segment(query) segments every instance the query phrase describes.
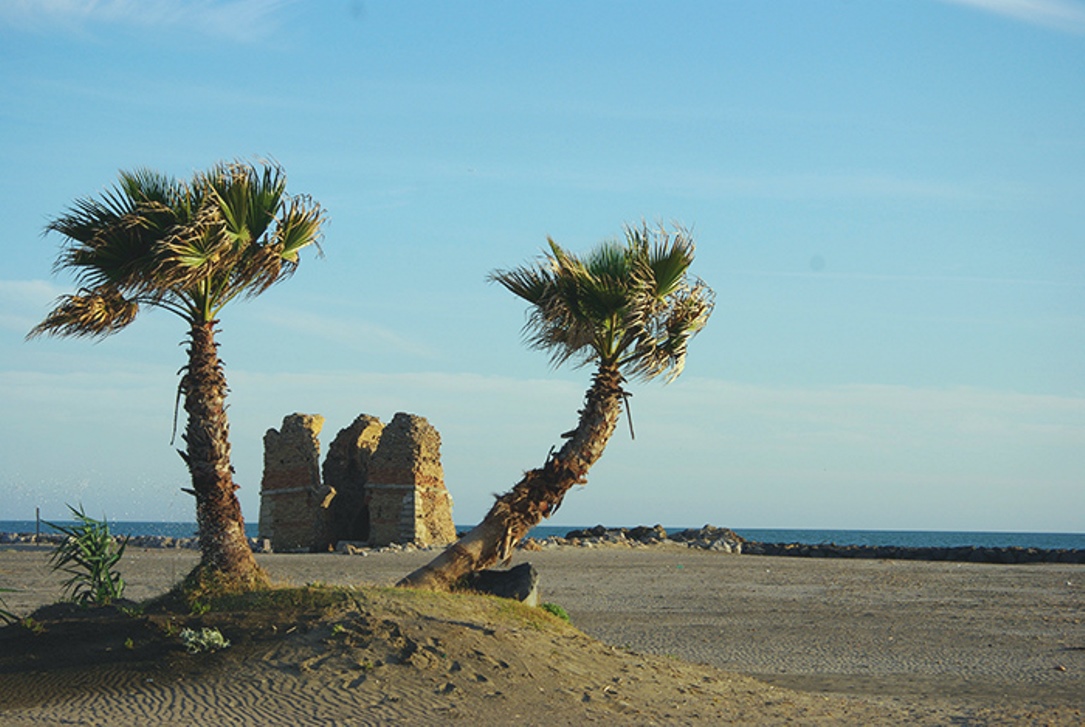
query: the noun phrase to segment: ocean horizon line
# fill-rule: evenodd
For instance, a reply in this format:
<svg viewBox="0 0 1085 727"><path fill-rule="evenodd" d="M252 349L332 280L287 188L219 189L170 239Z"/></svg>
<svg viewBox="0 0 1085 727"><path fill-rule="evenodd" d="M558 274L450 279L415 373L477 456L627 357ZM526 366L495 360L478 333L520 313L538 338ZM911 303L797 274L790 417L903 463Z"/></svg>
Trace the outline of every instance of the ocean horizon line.
<svg viewBox="0 0 1085 727"><path fill-rule="evenodd" d="M808 545L843 545L913 547L954 547L1035 548L1047 550L1085 549L1085 533L959 530L851 529L816 528L752 528L726 526L747 541L770 543L798 543ZM192 537L198 533L195 521L109 520L109 525L114 534L135 536L146 535L181 538ZM20 533L49 532L47 521L43 518L40 522L33 520L0 520L0 532ZM545 524L537 526L529 532L529 538L564 537L569 531L590 529L599 525L574 526ZM246 535L254 538L260 536L258 523L246 523ZM662 526L670 534L689 529L698 529L703 526ZM456 525L458 533L472 529L473 525ZM614 530L630 526L604 525L606 529ZM71 521L57 520L56 524L65 525Z"/></svg>
<svg viewBox="0 0 1085 727"><path fill-rule="evenodd" d="M1022 535L1050 535L1085 536L1085 530L1080 532L1059 530L1011 529L983 529L969 528L949 529L909 527L876 528L808 526L735 526L717 523L703 523L699 525L669 525L646 521L633 524L609 524L605 522L597 522L590 524L563 524L541 523L533 529L585 530L601 526L609 530L662 526L668 532L713 527L726 528L740 534L744 531L769 532L859 532L882 533L958 533ZM196 520L118 519L106 517L109 525L160 525L197 527ZM5 526L12 523L35 523L35 519L0 519L0 532L7 532ZM65 518L56 519L43 517L39 520L43 526L48 522L66 525L76 521ZM479 523L455 523L456 531L469 530ZM259 526L246 519L246 530Z"/></svg>

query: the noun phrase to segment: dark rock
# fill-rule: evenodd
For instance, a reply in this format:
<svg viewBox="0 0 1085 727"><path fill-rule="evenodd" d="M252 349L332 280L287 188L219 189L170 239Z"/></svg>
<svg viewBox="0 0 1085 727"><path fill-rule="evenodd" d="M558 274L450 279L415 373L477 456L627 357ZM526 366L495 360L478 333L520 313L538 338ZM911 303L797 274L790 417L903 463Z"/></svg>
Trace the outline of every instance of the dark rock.
<svg viewBox="0 0 1085 727"><path fill-rule="evenodd" d="M520 601L532 606L538 605L538 571L529 563L523 563L507 570L488 570L474 573L465 578L462 588L465 589Z"/></svg>
<svg viewBox="0 0 1085 727"><path fill-rule="evenodd" d="M590 528L570 531L564 536L568 539L585 539L605 537L608 533L608 529L604 526L600 524Z"/></svg>
<svg viewBox="0 0 1085 727"><path fill-rule="evenodd" d="M671 539L681 542L701 541L704 542L713 542L721 540L739 543L744 543L745 539L740 536L732 530L728 528L721 528L707 524L699 529L687 529L675 534L670 535Z"/></svg>
<svg viewBox="0 0 1085 727"><path fill-rule="evenodd" d="M640 526L630 529L627 533L627 537L631 539L646 543L649 542L666 540L668 536L667 532L661 525L657 524L654 527Z"/></svg>
<svg viewBox="0 0 1085 727"><path fill-rule="evenodd" d="M262 538L258 537L249 539L250 545L254 553L272 553L273 551L272 544L270 538Z"/></svg>

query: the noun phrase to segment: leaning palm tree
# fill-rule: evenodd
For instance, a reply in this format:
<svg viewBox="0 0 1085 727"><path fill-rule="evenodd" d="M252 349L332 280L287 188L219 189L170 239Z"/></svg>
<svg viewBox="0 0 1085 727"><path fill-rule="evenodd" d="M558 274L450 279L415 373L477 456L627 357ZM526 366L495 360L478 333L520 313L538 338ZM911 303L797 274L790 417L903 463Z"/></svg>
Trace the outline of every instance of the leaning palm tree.
<svg viewBox="0 0 1085 727"><path fill-rule="evenodd" d="M118 184L97 198L78 199L67 213L47 224L46 232L57 232L66 239L54 269L72 272L80 289L59 299L55 308L27 337L45 334L101 338L132 324L142 306L164 309L182 318L188 326L188 363L183 369L177 397L183 396L187 422L181 455L190 471L202 557L192 576L208 575L240 589L266 584L266 577L256 563L244 531L244 523L233 480L225 403L227 386L215 339L218 314L234 298L255 296L296 271L301 249L318 242L324 211L307 197L288 196L284 172L277 164L221 163L182 182L153 171L120 172Z"/></svg>
<svg viewBox="0 0 1085 727"><path fill-rule="evenodd" d="M398 585L449 591L467 574L509 560L514 545L535 525L556 511L571 486L585 483L588 469L599 459L618 422L627 393L623 387L627 378L647 380L663 374L669 382L682 373L689 340L705 326L713 308L713 291L688 273L694 257L693 237L680 227L672 231L627 226L624 242L605 242L581 259L549 240L550 252L536 264L491 274L491 279L531 304L524 334L530 346L550 352L552 363L594 364L596 369L575 429L563 435L568 441L539 468L531 470L507 493L499 497L482 522L431 562L402 579Z"/></svg>

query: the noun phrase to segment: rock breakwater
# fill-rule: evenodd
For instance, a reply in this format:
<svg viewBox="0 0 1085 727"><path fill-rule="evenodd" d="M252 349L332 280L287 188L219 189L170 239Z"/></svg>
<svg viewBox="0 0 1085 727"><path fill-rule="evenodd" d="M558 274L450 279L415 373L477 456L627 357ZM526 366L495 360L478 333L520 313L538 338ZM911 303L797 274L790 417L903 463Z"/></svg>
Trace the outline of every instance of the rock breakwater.
<svg viewBox="0 0 1085 727"><path fill-rule="evenodd" d="M883 559L941 561L1006 564L1014 564L1048 562L1067 563L1085 563L1085 549L1048 549L1013 547L980 547L974 546L940 547L864 546L855 545L746 542L744 552L748 554L797 557Z"/></svg>
<svg viewBox="0 0 1085 727"><path fill-rule="evenodd" d="M540 550L558 547L594 547L603 546L632 547L665 545L669 544L735 554L743 552L745 540L730 529L707 525L698 529L687 529L670 535L662 526L658 524L652 527L642 526L631 528L608 528L602 525L586 529L569 531L564 537L554 536L540 539L528 538L523 541L520 547L525 550Z"/></svg>
<svg viewBox="0 0 1085 727"><path fill-rule="evenodd" d="M199 548L198 536L178 537L155 535L139 535L127 537L127 548L184 549L195 550ZM63 542L69 536L59 533L16 533L0 532L0 545L45 545L54 546ZM254 552L271 552L270 542L265 538L255 538L249 537L248 541ZM114 536L118 543L124 541L124 536Z"/></svg>
<svg viewBox="0 0 1085 727"><path fill-rule="evenodd" d="M1049 549L1014 547L980 547L976 546L942 547L875 546L789 543L769 543L749 541L728 528L706 525L701 528L684 530L670 535L659 524L653 527L613 528L598 525L592 528L569 531L564 537L554 536L536 540L529 538L520 546L527 550L539 550L558 547L601 547L605 546L632 547L670 544L734 554L794 557L919 560L1006 564L1041 563L1085 563L1085 549Z"/></svg>

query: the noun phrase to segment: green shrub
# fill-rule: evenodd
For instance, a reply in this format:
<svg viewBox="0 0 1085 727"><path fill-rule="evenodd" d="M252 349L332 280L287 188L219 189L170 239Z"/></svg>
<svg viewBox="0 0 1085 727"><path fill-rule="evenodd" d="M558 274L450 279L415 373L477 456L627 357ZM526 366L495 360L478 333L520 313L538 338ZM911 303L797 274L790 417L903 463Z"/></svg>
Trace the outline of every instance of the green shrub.
<svg viewBox="0 0 1085 727"><path fill-rule="evenodd" d="M35 634L38 635L45 633L46 629L43 624L28 616L29 617L19 620L23 627Z"/></svg>
<svg viewBox="0 0 1085 727"><path fill-rule="evenodd" d="M213 651L226 648L231 644L225 639L219 630L214 628L202 628L198 631L187 628L180 632L179 637L189 653L195 654L205 651Z"/></svg>
<svg viewBox="0 0 1085 727"><path fill-rule="evenodd" d="M569 623L570 618L566 610L561 606L555 603L550 603L549 602L540 604L540 608Z"/></svg>
<svg viewBox="0 0 1085 727"><path fill-rule="evenodd" d="M72 601L82 605L107 605L123 596L125 581L114 569L124 553L127 542L125 537L118 546L110 532L107 522L95 520L84 513L81 505L78 510L68 505L78 524L70 526L62 526L46 522L51 527L68 536L55 550L51 557L51 565L54 570L60 570L72 576L63 584Z"/></svg>

